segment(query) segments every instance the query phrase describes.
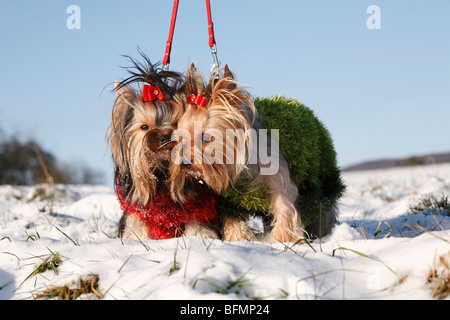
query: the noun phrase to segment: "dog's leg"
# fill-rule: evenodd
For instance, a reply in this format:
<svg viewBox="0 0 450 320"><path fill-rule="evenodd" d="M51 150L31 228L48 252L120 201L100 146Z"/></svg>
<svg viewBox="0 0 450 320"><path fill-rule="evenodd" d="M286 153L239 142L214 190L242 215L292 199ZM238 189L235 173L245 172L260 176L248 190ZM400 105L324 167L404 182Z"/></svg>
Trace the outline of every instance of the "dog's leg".
<svg viewBox="0 0 450 320"><path fill-rule="evenodd" d="M251 155L258 154L258 159L257 164L248 166L250 176L255 177L255 184L261 186L270 195L271 205L269 214L272 220L270 225L272 229L266 240L272 242L295 242L304 237L304 232L301 226L301 222L300 215L297 211L294 205L298 195L298 189L291 179L289 169L286 161L282 154L276 138L266 139L267 147L260 140L264 136L260 136L252 142ZM258 118L252 126L258 133L263 127ZM266 169L273 167L278 169L274 172ZM260 158L265 154L265 159ZM265 150L260 148L268 148Z"/></svg>
<svg viewBox="0 0 450 320"><path fill-rule="evenodd" d="M215 239L219 239L219 238L216 232L210 227L204 224L201 224L194 220L188 223L185 227L185 229L183 233L184 236L198 236L204 238Z"/></svg>
<svg viewBox="0 0 450 320"><path fill-rule="evenodd" d="M276 174L272 175L261 176L262 182L271 198L271 210L272 220L271 225L273 228L267 240L271 242L295 242L304 237L304 232L301 226L301 219L299 214L294 205L298 195L298 191L297 188L290 178L289 170L284 159L280 159L280 166L279 170Z"/></svg>
<svg viewBox="0 0 450 320"><path fill-rule="evenodd" d="M126 216L126 220L124 222L125 225L121 233L121 238L131 240L146 240L151 239L147 231L147 228L146 224L137 217L133 216Z"/></svg>
<svg viewBox="0 0 450 320"><path fill-rule="evenodd" d="M235 218L227 217L223 219L223 240L228 241L242 241L244 240L255 241L256 239L255 235L252 232L247 225L245 221Z"/></svg>
<svg viewBox="0 0 450 320"><path fill-rule="evenodd" d="M271 242L294 242L304 238L304 232L301 226L300 216L294 206L294 202L289 199L282 193L273 193L272 196L271 202L273 219L271 224L273 228L267 240Z"/></svg>
<svg viewBox="0 0 450 320"><path fill-rule="evenodd" d="M320 238L330 233L334 225L338 223L337 217L338 215L338 209L335 204L331 209L326 212L322 213L318 220L312 223L308 226L306 230L310 237Z"/></svg>
<svg viewBox="0 0 450 320"><path fill-rule="evenodd" d="M124 211L119 221L118 228L117 237L119 238L123 238L124 231L126 226L127 215Z"/></svg>

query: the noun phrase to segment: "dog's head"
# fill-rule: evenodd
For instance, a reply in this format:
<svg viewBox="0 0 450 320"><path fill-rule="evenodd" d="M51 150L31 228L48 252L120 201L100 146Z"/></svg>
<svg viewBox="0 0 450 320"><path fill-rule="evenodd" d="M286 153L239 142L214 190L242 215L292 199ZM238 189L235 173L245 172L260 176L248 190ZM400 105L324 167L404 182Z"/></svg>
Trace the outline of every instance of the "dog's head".
<svg viewBox="0 0 450 320"><path fill-rule="evenodd" d="M180 73L165 71L152 64L148 58L144 56L144 65L127 56L134 66L129 69L131 76L121 82L116 82L114 90L116 94L116 100L112 109L111 123L108 130L108 141L116 168L116 187L121 187L125 197L134 202L146 205L156 190L158 183L166 179L171 152L174 145L171 141L171 136L183 111L183 104L177 101L177 91L181 85L183 78ZM133 88L131 84L137 84L138 88Z"/></svg>
<svg viewBox="0 0 450 320"><path fill-rule="evenodd" d="M174 200L183 202L190 192L195 189L195 184L204 183L211 189L218 194L227 188L229 184L245 167L249 142L248 130L252 127L252 120L250 114L255 114L255 108L251 97L246 90L239 86L230 70L225 65L222 76L217 79L213 76L207 86L193 64L186 74L186 78L181 97L185 103L185 111L178 121L178 127L174 134L173 140L177 143L172 152L170 169L171 195Z"/></svg>

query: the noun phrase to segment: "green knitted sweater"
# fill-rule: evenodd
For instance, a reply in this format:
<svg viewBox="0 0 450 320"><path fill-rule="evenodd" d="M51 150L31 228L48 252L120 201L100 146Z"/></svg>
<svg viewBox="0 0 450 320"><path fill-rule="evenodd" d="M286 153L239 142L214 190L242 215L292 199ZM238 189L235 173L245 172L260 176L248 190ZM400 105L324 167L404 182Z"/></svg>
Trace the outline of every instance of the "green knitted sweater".
<svg viewBox="0 0 450 320"><path fill-rule="evenodd" d="M296 100L277 96L268 98L258 98L254 100L258 113L261 117L263 127L267 129L279 129L279 144L281 152L287 161L292 178L298 188L299 194L296 203L296 208L300 212L303 226L305 227L318 220L322 213L330 210L344 193L345 189L336 160L336 154L329 132L315 116L312 111ZM251 178L243 174L235 183L219 196L218 211L220 217L229 216L237 217L246 220L253 215L265 217L270 207L270 200L266 192L262 188L252 184Z"/></svg>

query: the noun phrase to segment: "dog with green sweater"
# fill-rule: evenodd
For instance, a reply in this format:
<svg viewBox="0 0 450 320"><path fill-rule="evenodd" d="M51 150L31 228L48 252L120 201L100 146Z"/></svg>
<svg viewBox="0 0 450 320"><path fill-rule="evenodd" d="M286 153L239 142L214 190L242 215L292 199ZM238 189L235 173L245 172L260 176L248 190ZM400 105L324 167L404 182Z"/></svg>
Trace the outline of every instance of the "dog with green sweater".
<svg viewBox="0 0 450 320"><path fill-rule="evenodd" d="M188 70L182 92L184 96L180 101L201 97L205 101L201 107L192 103L186 104L184 113L178 121L178 130L186 130L192 133L191 154L211 152L214 158L224 161L204 161L198 164L188 158L171 166L172 199L181 199L193 189L192 185L198 183L205 184L218 195L217 210L222 226L222 239L227 240L254 240L255 236L246 223L251 216L261 216L267 227L267 241L295 242L305 238L320 237L329 233L336 220L336 205L345 190L340 171L337 165L335 149L329 132L309 108L296 100L282 97L259 98L253 99L245 89L238 85L229 69L225 66L222 77L212 79L206 86L194 66ZM270 163L264 162L260 149L266 147L264 155L277 160L276 172L270 172ZM245 134L241 140L225 139L230 132L250 132L258 134ZM216 137L222 137L225 148L221 150L214 147ZM193 123L201 124L202 130L200 138L193 130ZM277 137L270 136L265 139L261 133L276 133ZM212 138L210 132L220 132Z"/></svg>

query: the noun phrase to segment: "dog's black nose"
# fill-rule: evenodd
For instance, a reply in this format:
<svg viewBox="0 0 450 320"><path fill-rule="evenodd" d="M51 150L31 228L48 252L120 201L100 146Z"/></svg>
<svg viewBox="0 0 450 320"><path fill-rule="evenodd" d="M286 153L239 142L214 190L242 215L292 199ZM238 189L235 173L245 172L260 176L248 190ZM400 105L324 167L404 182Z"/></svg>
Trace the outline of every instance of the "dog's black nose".
<svg viewBox="0 0 450 320"><path fill-rule="evenodd" d="M171 136L169 135L161 135L159 139L161 144L165 144L171 141Z"/></svg>
<svg viewBox="0 0 450 320"><path fill-rule="evenodd" d="M183 163L183 165L186 169L190 169L192 165L191 162L190 162L187 160L183 160L182 165Z"/></svg>

